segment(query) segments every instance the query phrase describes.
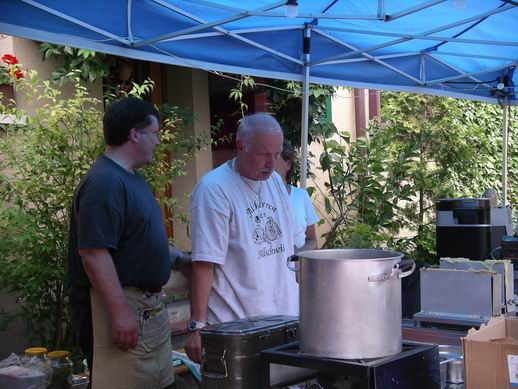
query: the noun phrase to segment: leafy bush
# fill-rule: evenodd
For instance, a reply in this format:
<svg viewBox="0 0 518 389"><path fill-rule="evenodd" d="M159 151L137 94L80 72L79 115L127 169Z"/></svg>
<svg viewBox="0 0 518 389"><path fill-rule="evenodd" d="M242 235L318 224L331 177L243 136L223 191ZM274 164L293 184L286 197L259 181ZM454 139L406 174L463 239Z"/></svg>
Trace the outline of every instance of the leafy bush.
<svg viewBox="0 0 518 389"><path fill-rule="evenodd" d="M50 79L62 86L67 82L75 82L78 75L81 80L89 83L93 83L100 79L108 77L110 73L110 67L113 67L116 57L109 55L85 49L79 49L68 46L59 45L47 43L40 43L40 49L44 61L50 58L62 59L63 65L51 72ZM74 74L76 70L79 74Z"/></svg>
<svg viewBox="0 0 518 389"><path fill-rule="evenodd" d="M322 247L328 248L351 247L378 247L384 243L402 227L395 215L400 207L400 199L409 199L413 192L411 187L401 182L408 172L410 157L400 152L398 156L390 148L391 143L389 138L381 134L352 142L348 133L337 134L334 130L325 131L326 127L322 127L323 131L316 134L316 139L323 145L323 151L320 157L320 169L325 174L326 180L323 187L309 188L310 193L318 190L322 194L326 213L324 217L330 226L330 231L324 234L325 242Z"/></svg>
<svg viewBox="0 0 518 389"><path fill-rule="evenodd" d="M34 116L28 116L12 107L0 106L0 113L14 115L14 123L0 126L0 288L14 292L19 298L32 342L53 349L70 346L70 332L66 310L66 268L69 210L75 188L80 178L103 150L102 123L103 102L89 97L88 90L75 79L73 96L69 98L62 96L60 90L48 81L40 82L35 71L30 71L19 83L19 92L38 107ZM166 118L161 133L162 142L156 152L155 164L147 168L144 173L165 207L169 209L168 218L177 217L174 211L174 203L167 195L172 179L183 174L186 161L207 141L176 136L175 129L184 125L184 120L178 107L161 107ZM153 84L149 82L134 91L149 92Z"/></svg>
<svg viewBox="0 0 518 389"><path fill-rule="evenodd" d="M348 134L338 134L333 130L322 131L315 137L325 148L320 157L320 169L326 174L327 180L324 188L317 188L324 195L325 217L332 227L325 237L324 247L386 247L406 252L418 260L434 262L436 253L435 232L435 203L437 199L449 197L480 197L486 187L501 189L501 139L502 113L498 106L448 98L400 93L382 93L382 121L371 121L366 138L351 142ZM511 147L509 151L509 172L510 194L515 193L518 188L518 159L516 150ZM510 139L516 136L515 120L517 110L511 109Z"/></svg>
<svg viewBox="0 0 518 389"><path fill-rule="evenodd" d="M18 124L1 126L4 132L0 141L0 186L0 286L14 292L19 296L31 341L54 348L61 345L68 336L65 308L66 300L65 268L67 251L69 206L78 180L103 149L99 109L103 107L100 101L89 98L85 87L76 84L74 96L69 99L62 98L59 90L53 88L48 82L40 83L35 72L28 72L24 81L19 84L19 90L35 103L42 104L34 116L26 116L23 112L7 107L5 112L16 116Z"/></svg>
<svg viewBox="0 0 518 389"><path fill-rule="evenodd" d="M300 147L301 143L302 88L302 84L298 82L289 81L269 80L268 84L273 88L266 88L266 95L271 102L270 109L274 112L286 136L292 145L296 148ZM314 139L315 134L322 131L322 127L327 127L332 130L336 130L334 123L324 123L323 119L327 113L327 108L326 103L328 98L333 95L335 88L330 86L311 84L309 90L308 131L308 142L311 143Z"/></svg>

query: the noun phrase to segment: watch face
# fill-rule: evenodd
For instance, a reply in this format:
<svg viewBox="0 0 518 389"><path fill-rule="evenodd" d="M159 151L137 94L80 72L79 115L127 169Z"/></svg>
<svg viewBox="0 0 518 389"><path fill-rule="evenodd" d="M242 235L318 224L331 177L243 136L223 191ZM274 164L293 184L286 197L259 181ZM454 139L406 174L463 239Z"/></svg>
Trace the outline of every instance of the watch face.
<svg viewBox="0 0 518 389"><path fill-rule="evenodd" d="M193 320L192 321L188 323L187 327L188 331L192 332L203 328L204 326L205 328L205 324L199 321Z"/></svg>

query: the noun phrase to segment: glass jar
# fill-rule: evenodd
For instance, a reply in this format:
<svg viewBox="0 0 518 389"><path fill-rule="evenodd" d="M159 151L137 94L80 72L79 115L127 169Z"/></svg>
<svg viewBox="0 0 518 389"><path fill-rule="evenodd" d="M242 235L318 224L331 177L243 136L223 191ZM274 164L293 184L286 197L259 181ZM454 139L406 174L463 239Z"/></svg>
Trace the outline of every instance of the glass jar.
<svg viewBox="0 0 518 389"><path fill-rule="evenodd" d="M33 347L31 348L27 348L24 352L24 356L22 359L22 365L33 365L40 362L42 363L46 363L47 361L47 349L43 347Z"/></svg>
<svg viewBox="0 0 518 389"><path fill-rule="evenodd" d="M73 362L69 359L70 353L67 351L58 350L60 351L52 351L47 354L49 364L53 371L52 378L50 385L47 389L69 389L72 377L73 369Z"/></svg>

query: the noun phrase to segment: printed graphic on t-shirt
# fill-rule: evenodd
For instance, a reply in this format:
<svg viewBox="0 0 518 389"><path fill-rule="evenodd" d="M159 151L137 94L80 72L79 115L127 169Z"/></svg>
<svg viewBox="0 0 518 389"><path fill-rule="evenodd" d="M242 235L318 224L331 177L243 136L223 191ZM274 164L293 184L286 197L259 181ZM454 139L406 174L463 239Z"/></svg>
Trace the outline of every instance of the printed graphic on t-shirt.
<svg viewBox="0 0 518 389"><path fill-rule="evenodd" d="M254 223L253 236L253 240L258 247L257 257L260 259L273 255L284 252L285 248L282 242L282 230L276 220L277 210L278 208L262 200L256 200L249 204L246 212L250 219ZM275 242L280 240L281 242Z"/></svg>

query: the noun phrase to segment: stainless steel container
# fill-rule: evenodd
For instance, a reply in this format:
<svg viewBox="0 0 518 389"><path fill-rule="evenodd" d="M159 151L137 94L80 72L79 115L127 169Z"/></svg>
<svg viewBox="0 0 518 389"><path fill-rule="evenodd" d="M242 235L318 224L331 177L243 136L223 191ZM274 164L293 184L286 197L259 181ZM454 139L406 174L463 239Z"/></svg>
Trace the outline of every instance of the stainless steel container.
<svg viewBox="0 0 518 389"><path fill-rule="evenodd" d="M446 388L451 384L460 384L464 382L463 361L463 352L462 347L447 345L439 345L440 369L441 385L441 389Z"/></svg>
<svg viewBox="0 0 518 389"><path fill-rule="evenodd" d="M401 283L400 279L412 273L416 267L413 260L401 260L402 254L390 251L365 249L331 249L300 252L298 256L299 264L298 272L300 287L300 348L303 353L319 356L346 359L365 359L382 357L399 353L402 346L401 293ZM296 271L291 262L298 258L289 257L287 266Z"/></svg>
<svg viewBox="0 0 518 389"><path fill-rule="evenodd" d="M271 315L273 316L259 316L211 325L203 328L200 332L202 342L201 389L257 389L261 387L261 369L260 356L261 350L277 346L297 340L298 319L293 316Z"/></svg>

